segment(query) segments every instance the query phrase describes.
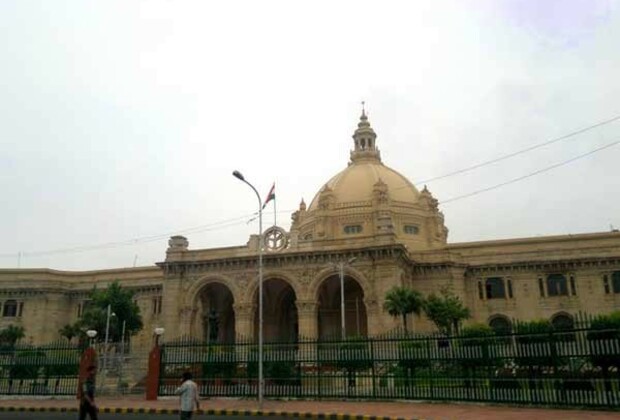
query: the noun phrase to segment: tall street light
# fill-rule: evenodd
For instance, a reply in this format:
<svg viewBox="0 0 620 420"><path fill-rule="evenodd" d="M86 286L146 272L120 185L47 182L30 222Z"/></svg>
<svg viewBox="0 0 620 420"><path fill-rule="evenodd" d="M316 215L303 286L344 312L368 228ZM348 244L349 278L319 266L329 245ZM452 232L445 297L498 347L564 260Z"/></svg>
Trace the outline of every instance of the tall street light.
<svg viewBox="0 0 620 420"><path fill-rule="evenodd" d="M258 284L259 294L259 330L258 337L259 341L258 370L259 381L258 388L258 398L259 408L263 408L263 389L264 385L263 370L263 261L262 263L263 251L262 222L262 202L260 195L255 187L245 179L243 175L238 171L236 170L232 172L234 176L252 188L256 195L259 203L258 209L259 219L259 253L259 258L258 262L259 272Z"/></svg>
<svg viewBox="0 0 620 420"><path fill-rule="evenodd" d="M108 304L107 309L106 331L105 334L104 346L105 356L103 360L104 370L104 372L107 367L107 364L108 348L107 348L109 336L110 320L111 316L116 316L114 315L116 314L111 312L111 304Z"/></svg>
<svg viewBox="0 0 620 420"><path fill-rule="evenodd" d="M351 257L348 261L344 262L344 261L340 262L335 265L339 270L340 280L340 287L341 325L341 333L342 341L346 339L345 314L345 301L344 278L344 270L345 266L351 265L356 261L357 257Z"/></svg>

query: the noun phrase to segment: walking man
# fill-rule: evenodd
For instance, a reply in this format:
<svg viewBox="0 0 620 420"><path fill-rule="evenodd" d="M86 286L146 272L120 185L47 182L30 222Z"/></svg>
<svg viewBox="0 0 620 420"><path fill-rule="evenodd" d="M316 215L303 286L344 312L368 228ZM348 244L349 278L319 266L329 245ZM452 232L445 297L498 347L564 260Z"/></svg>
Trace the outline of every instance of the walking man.
<svg viewBox="0 0 620 420"><path fill-rule="evenodd" d="M87 413L91 420L97 420L97 408L95 402L95 383L96 367L91 365L87 370L87 376L82 385L82 389L79 412L79 420L85 420Z"/></svg>
<svg viewBox="0 0 620 420"><path fill-rule="evenodd" d="M199 409L198 389L197 384L193 381L191 372L184 372L182 376L182 385L176 390L176 394L180 396L180 420L191 420L194 411Z"/></svg>

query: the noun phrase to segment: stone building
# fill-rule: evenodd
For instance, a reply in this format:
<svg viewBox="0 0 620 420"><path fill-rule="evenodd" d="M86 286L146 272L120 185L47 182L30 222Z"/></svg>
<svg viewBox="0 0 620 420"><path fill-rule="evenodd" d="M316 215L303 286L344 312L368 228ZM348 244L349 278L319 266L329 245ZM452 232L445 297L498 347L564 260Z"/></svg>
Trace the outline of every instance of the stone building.
<svg viewBox="0 0 620 420"><path fill-rule="evenodd" d="M344 272L345 327L347 335L376 335L397 327L400 322L381 310L385 294L393 285L408 285L426 295L448 285L472 311L470 322L485 322L496 328L508 328L513 318L524 320L546 318L555 323L570 324L575 312L604 313L620 308L620 232L612 232L448 244L448 231L437 201L426 187L420 191L406 178L383 163L376 141L376 134L363 113L353 137L353 148L348 166L324 184L308 206L303 200L293 215L289 231L276 226L264 230L264 330L266 339L292 339L298 336L313 338L341 334L339 264ZM133 345L150 346L154 326L164 327L167 340L185 334L199 338L216 337L221 342L232 342L237 336L256 337L258 313L258 235L252 235L244 246L193 250L183 236L171 237L164 261L152 267L76 272L64 272L46 269L0 269L0 328L13 324L25 326L28 342L39 343L55 340L62 326L77 320L94 285L104 287L115 279L134 291L145 322L145 330L133 339ZM432 324L423 317L414 316L413 324L416 331L433 330Z"/></svg>

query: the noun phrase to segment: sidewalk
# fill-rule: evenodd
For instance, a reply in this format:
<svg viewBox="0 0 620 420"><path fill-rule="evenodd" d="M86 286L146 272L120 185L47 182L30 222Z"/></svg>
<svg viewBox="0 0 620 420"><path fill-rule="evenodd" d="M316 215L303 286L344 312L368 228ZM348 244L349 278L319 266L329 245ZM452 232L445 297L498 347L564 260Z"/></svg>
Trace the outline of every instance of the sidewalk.
<svg viewBox="0 0 620 420"><path fill-rule="evenodd" d="M526 417L550 420L593 419L620 419L620 412L601 411L511 407L470 404L439 404L408 402L368 402L346 401L282 401L266 400L261 414L279 415L286 413L291 416L311 418L327 418L333 414L341 414L338 419L359 418L401 419L452 420L477 420L494 419L521 420ZM143 396L128 396L126 397L103 397L96 400L101 412L128 412L175 413L178 408L178 400L174 398L161 398L156 401L146 401ZM77 411L77 402L74 398L60 399L26 398L1 398L0 403L0 411ZM211 399L201 401L201 414L236 415L245 415L250 416L259 414L257 401L240 399Z"/></svg>

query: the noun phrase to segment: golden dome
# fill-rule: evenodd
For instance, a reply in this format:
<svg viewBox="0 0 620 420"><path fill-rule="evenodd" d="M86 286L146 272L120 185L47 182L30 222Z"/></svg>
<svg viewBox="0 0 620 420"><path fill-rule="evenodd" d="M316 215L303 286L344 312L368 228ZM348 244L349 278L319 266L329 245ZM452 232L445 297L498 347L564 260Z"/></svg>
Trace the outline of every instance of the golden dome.
<svg viewBox="0 0 620 420"><path fill-rule="evenodd" d="M363 110L358 127L353 135L354 147L350 155L351 161L346 169L337 174L326 183L312 201L308 210L316 210L319 206L319 197L322 192L329 191L335 206L340 208L347 207L353 207L370 204L377 189L386 191L389 198L394 204L401 203L412 204L418 201L419 193L413 184L402 175L394 170L382 164L380 152L376 146L376 134L370 125L367 116Z"/></svg>
<svg viewBox="0 0 620 420"><path fill-rule="evenodd" d="M338 241L345 241L348 245L355 241L369 241L384 243L401 243L413 251L446 245L448 231L445 226L443 214L438 210L438 202L426 188L420 191L405 177L382 163L380 153L376 145L376 134L372 128L364 111L353 136L354 146L350 153L350 161L348 167L337 174L321 187L307 208L304 201L292 216L291 230L296 244L315 247L324 244L331 246Z"/></svg>
<svg viewBox="0 0 620 420"><path fill-rule="evenodd" d="M308 211L317 210L320 192L328 188L333 192L334 205L338 206L346 203L352 206L364 205L372 201L375 184L383 182L387 187L387 194L393 204L401 203L412 204L418 201L419 193L415 186L406 178L396 171L384 165L378 160L363 160L351 164L345 169L330 179L313 199L309 207Z"/></svg>

